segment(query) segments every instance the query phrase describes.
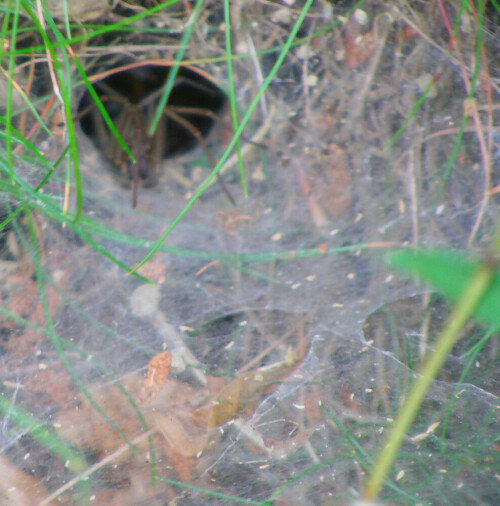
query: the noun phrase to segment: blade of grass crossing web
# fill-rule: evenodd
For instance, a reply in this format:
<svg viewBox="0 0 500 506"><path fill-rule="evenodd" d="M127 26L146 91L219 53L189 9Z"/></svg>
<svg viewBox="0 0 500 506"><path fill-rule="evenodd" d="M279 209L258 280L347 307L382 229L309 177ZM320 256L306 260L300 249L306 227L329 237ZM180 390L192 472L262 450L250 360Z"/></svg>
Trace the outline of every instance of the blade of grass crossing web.
<svg viewBox="0 0 500 506"><path fill-rule="evenodd" d="M67 39L71 39L71 34L69 21L68 0L63 0L63 6L64 20L64 24L66 32L66 35Z"/></svg>
<svg viewBox="0 0 500 506"><path fill-rule="evenodd" d="M436 72L431 81L429 82L424 91L415 104L401 126L389 141L385 149L390 149L405 130L408 124L418 111L430 92L434 87L436 82L439 77L439 72ZM386 178L389 179L389 174Z"/></svg>
<svg viewBox="0 0 500 506"><path fill-rule="evenodd" d="M84 457L73 450L45 426L43 422L39 421L30 414L7 400L2 393L0 395L0 410L4 415L6 420L9 420L18 426L26 430L29 435L63 462L67 463L67 468L75 475L80 473L88 466ZM84 482L79 485L85 489L80 490L88 497L90 496L90 484Z"/></svg>
<svg viewBox="0 0 500 506"><path fill-rule="evenodd" d="M483 262L478 267L465 292L456 305L438 339L437 343L424 362L420 375L410 390L398 414L385 446L382 450L364 492L364 500L373 501L381 489L392 467L405 436L414 420L431 385L436 377L446 358L459 338L461 330L479 305L490 287L496 272L496 267L490 262ZM491 248L492 254L497 254L500 249L500 228Z"/></svg>
<svg viewBox="0 0 500 506"><path fill-rule="evenodd" d="M148 130L148 135L153 136L164 110L178 74L180 62L182 61L188 42L194 29L196 19L205 0L197 0L197 1L187 22L182 36L179 49L176 54L174 65L170 69L168 77L166 82L165 87L159 100L150 126Z"/></svg>
<svg viewBox="0 0 500 506"><path fill-rule="evenodd" d="M13 210L9 210L9 216L1 223L0 224L0 230L4 229L8 224L14 220L16 216L20 214L23 208L20 205L19 207Z"/></svg>
<svg viewBox="0 0 500 506"><path fill-rule="evenodd" d="M7 35L9 23L10 22L11 6L12 0L10 0L6 8L3 3L0 7L0 10L3 14L3 20L1 28L1 38L0 53L3 57L4 49L6 47L7 39L8 41Z"/></svg>
<svg viewBox="0 0 500 506"><path fill-rule="evenodd" d="M444 174L440 186L434 199L434 204L438 201L445 187L451 172L453 166L462 145L462 140L469 117L467 112L474 98L477 81L480 68L481 56L481 49L483 34L483 17L485 5L482 1L478 11L478 23L474 61L474 67L472 76L470 82L470 89L465 102L464 112L455 144L452 152L448 160L444 169ZM452 38L455 34L458 29L459 17L452 32ZM461 2L463 7L465 2Z"/></svg>
<svg viewBox="0 0 500 506"><path fill-rule="evenodd" d="M72 114L72 96L73 92L71 60L68 57L68 52L72 52L69 43L57 26L47 9L44 9L45 18L56 38L63 48L61 54L64 65L64 69L59 65L55 65L56 61L53 61L63 102L63 111L65 118L70 149L69 155L71 159L75 184L76 202L76 210L74 218L75 222L79 219L82 209L82 198L81 177L79 165L79 160ZM70 184L70 176L71 168L69 163L67 167L66 196L64 206L64 212L67 213L68 199ZM51 54L56 51L52 48Z"/></svg>
<svg viewBox="0 0 500 506"><path fill-rule="evenodd" d="M41 327L32 323L28 320L17 315L13 313L6 308L0 305L0 314L1 314L7 317L17 324L22 326L30 328L43 335L48 336L48 331Z"/></svg>
<svg viewBox="0 0 500 506"><path fill-rule="evenodd" d="M6 121L6 141L7 163L9 168L11 181L14 181L14 171L12 147L12 103L13 79L9 77L7 85ZM15 1L14 4L14 8L10 41L9 56L9 76L14 76L14 71L16 52L16 47L17 27L19 19L19 2ZM12 4L12 0L9 3L9 11Z"/></svg>
<svg viewBox="0 0 500 506"><path fill-rule="evenodd" d="M24 0L21 3L40 34L47 50L47 57L50 57L56 77L59 90L59 95L62 101L62 106L68 132L68 139L70 147L70 152L73 163L76 191L76 206L75 221L80 216L82 203L81 186L81 182L77 149L72 119L71 108L71 97L72 93L71 80L71 68L67 54L64 50L61 53L64 64L65 74L63 71L56 53L55 47L49 38L29 4ZM50 27L60 45L67 49L68 43L58 29L44 4L44 19ZM69 180L67 180L66 187L69 188ZM67 81L70 87L66 86ZM64 209L65 214L68 209Z"/></svg>
<svg viewBox="0 0 500 506"><path fill-rule="evenodd" d="M97 243L80 228L78 226L75 230L77 231L78 235L90 245L97 251L117 265L119 267L129 272L130 272L130 268L125 264L115 257L104 248ZM133 275L143 282L151 285L155 284L149 280L136 272L133 272Z"/></svg>
<svg viewBox="0 0 500 506"><path fill-rule="evenodd" d="M87 76L76 55L72 54L73 61L86 87L93 99L106 124L114 137L130 158L134 164L137 162L133 154L114 125L106 109Z"/></svg>
<svg viewBox="0 0 500 506"><path fill-rule="evenodd" d="M450 399L442 424L441 438L444 442L449 434L447 434L448 428L448 423L452 413L453 406L459 398L459 393L462 388L464 383L471 368L476 365L476 358L485 345L490 339L493 334L500 329L497 327L490 327L486 334L466 355L470 355L467 363L455 387L453 394Z"/></svg>
<svg viewBox="0 0 500 506"><path fill-rule="evenodd" d="M90 233L97 234L105 239L109 239L114 231L110 229L103 228L101 224L91 219L84 217L76 223L72 218L61 213L59 207L51 196L39 192L41 185L34 189L16 174L17 189L14 187L11 188L11 194L20 204L18 208L12 212L16 214L29 209L36 209L47 216L48 218L60 223L69 228L78 236L85 240L95 249L118 266L126 271L130 271L130 267L122 262L104 248L94 241L86 232L88 229ZM151 281L137 273L133 275L143 282L151 284ZM13 219L9 216L0 226L0 229Z"/></svg>
<svg viewBox="0 0 500 506"><path fill-rule="evenodd" d="M297 19L284 46L268 76L252 101L238 128L224 153L216 166L188 203L171 224L166 231L140 263L130 272L133 273L150 259L158 249L166 238L177 225L194 203L205 190L225 162L250 118L250 117L270 83L281 66L292 44L303 21L314 0L307 0L302 9L300 14Z"/></svg>
<svg viewBox="0 0 500 506"><path fill-rule="evenodd" d="M39 183L35 189L35 192L39 192L40 189L43 188L53 174L54 174L55 170L66 156L67 153L70 148L68 144L61 154L58 159L54 164L53 168L50 168L49 172L45 175L41 182Z"/></svg>
<svg viewBox="0 0 500 506"><path fill-rule="evenodd" d="M39 255L39 249L37 246L37 236L33 217L30 210L26 210L26 214L29 229L31 246L25 239L23 245L30 256L33 262L35 269L38 292L46 325L49 338L60 359L74 383L84 395L95 410L122 438L130 448L133 453L137 456L137 451L120 427L118 427L114 421L110 419L94 399L91 394L85 386L69 361L63 348L62 341L56 333L53 324L46 296L43 269ZM20 237L21 241L23 237L21 233Z"/></svg>
<svg viewBox="0 0 500 506"><path fill-rule="evenodd" d="M233 75L232 58L231 33L231 24L229 0L224 0L225 39L226 45L226 57L227 71L229 86L229 95L234 132L236 132L238 128L238 122ZM248 197L248 191L245 178L243 163L241 152L241 147L239 138L236 144L238 163L240 170L240 177L244 198Z"/></svg>
<svg viewBox="0 0 500 506"><path fill-rule="evenodd" d="M38 148L37 148L28 140L15 128L11 125L11 135L14 134L16 138L15 141L22 146L28 150L32 152L39 162L50 167L53 167L50 163ZM0 123L7 127L7 119L0 115ZM0 138L6 138L6 134L2 131L0 131Z"/></svg>
<svg viewBox="0 0 500 506"><path fill-rule="evenodd" d="M23 99L27 107L33 115L41 127L45 132L48 136L52 137L52 133L39 114L35 107L34 103L30 99L23 89L19 84L12 80L12 83L16 90ZM10 74L2 68L1 70L5 75L8 79ZM26 107L21 107L15 112L22 112Z"/></svg>
<svg viewBox="0 0 500 506"><path fill-rule="evenodd" d="M158 477L158 480L180 488L182 489L194 491L217 499L225 500L223 504L242 504L254 506L263 506L268 503L257 502L228 494L211 490L188 483L178 481L163 477ZM220 503L222 504L222 500Z"/></svg>

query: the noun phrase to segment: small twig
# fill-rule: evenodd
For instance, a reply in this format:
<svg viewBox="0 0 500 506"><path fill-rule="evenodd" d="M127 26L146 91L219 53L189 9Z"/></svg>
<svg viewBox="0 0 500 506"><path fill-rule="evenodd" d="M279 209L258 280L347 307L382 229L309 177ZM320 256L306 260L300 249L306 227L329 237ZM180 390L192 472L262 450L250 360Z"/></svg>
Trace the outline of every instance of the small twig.
<svg viewBox="0 0 500 506"><path fill-rule="evenodd" d="M236 372L236 375L239 375L248 370L256 364L257 364L261 361L263 357L270 353L272 350L277 348L299 328L303 326L306 321L308 320L308 316L302 316L296 323L293 327L286 332L278 339L271 342L271 344L244 366Z"/></svg>
<svg viewBox="0 0 500 506"><path fill-rule="evenodd" d="M355 94L351 103L350 113L347 119L348 131L352 130L353 123L357 120L361 113L375 74L380 62L392 22L392 16L386 13L378 15L375 19L374 36L376 43L376 47L365 75L364 83L359 92Z"/></svg>
<svg viewBox="0 0 500 506"><path fill-rule="evenodd" d="M272 105L264 123L260 127L248 143L243 146L242 151L242 156L243 158L249 154L256 147L261 147L272 124L276 110L275 105ZM238 162L238 158L236 153L233 153L226 161L219 170L219 174L223 175L236 166ZM214 183L214 179L206 186L208 187Z"/></svg>
<svg viewBox="0 0 500 506"><path fill-rule="evenodd" d="M47 47L46 49L47 59L47 63L52 84L54 93L61 104L63 121L66 127L66 117L64 113L64 101L62 97L59 83L56 75L51 53ZM36 0L38 20L39 20L41 26L45 32L47 31L41 0Z"/></svg>
<svg viewBox="0 0 500 506"><path fill-rule="evenodd" d="M425 143L440 136L451 135L459 133L461 129L458 127L452 127L435 132L428 135L422 139L421 144ZM399 165L405 157L409 156L414 148L414 145L413 147L404 152L395 160L394 165L395 166ZM468 133L471 132L476 132L477 130L475 126L466 126L463 131ZM500 132L500 126L492 126L491 131L494 132Z"/></svg>
<svg viewBox="0 0 500 506"><path fill-rule="evenodd" d="M245 37L248 49L250 56L256 75L256 80L258 87L262 86L264 82L264 78L261 67L259 58L258 58L256 49L252 39L248 31L245 31ZM260 101L262 113L264 117L269 114L269 110L265 94L263 94Z"/></svg>
<svg viewBox="0 0 500 506"><path fill-rule="evenodd" d="M419 245L419 222L418 189L416 171L416 167L420 167L419 163L415 161L415 154L416 152L418 157L419 150L413 148L410 152L408 162L409 190L411 202L411 219L413 224L412 245Z"/></svg>
<svg viewBox="0 0 500 506"><path fill-rule="evenodd" d="M49 496L42 500L37 506L44 506L49 504L63 493L78 483L114 460L124 453L130 450L131 446L134 446L155 433L159 429L156 427L131 440L131 445L125 444L103 459L90 467L83 472L76 476Z"/></svg>
<svg viewBox="0 0 500 506"><path fill-rule="evenodd" d="M469 247L472 242L476 234L488 203L491 178L491 159L492 135L492 113L489 109L489 138L488 149L486 145L484 132L477 107L476 99L471 96L472 84L469 78L466 66L456 37L455 37L444 6L442 0L438 0L438 5L440 9L450 37L449 46L452 46L457 56L462 76L468 97L466 104L465 114L470 113L474 121L476 129L476 134L479 144L483 162L483 167L485 175L485 189L479 212L468 239ZM489 101L491 104L491 89L489 95ZM479 21L476 16L476 23ZM483 49L483 58L484 56L484 47Z"/></svg>
<svg viewBox="0 0 500 506"><path fill-rule="evenodd" d="M203 386L206 386L207 382L207 378L203 371L203 367L189 349L180 336L177 331L172 325L168 323L162 312L158 309L154 316L160 333L174 354L173 359L174 360L180 356L184 366L190 366L190 371Z"/></svg>
<svg viewBox="0 0 500 506"><path fill-rule="evenodd" d="M28 73L28 77L26 85L26 95L28 95L31 91L35 71L34 54L32 54L30 60L30 64ZM23 111L20 117L19 126L19 130L23 136L24 135L26 128L27 111ZM15 87L17 83L13 79L13 84Z"/></svg>

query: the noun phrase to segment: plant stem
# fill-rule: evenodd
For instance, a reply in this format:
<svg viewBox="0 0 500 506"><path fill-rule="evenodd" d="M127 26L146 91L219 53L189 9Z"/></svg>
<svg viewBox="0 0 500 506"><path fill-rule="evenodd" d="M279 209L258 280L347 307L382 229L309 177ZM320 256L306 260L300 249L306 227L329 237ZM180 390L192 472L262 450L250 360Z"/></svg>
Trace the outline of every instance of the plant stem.
<svg viewBox="0 0 500 506"><path fill-rule="evenodd" d="M383 449L375 465L373 473L365 488L364 499L368 501L373 501L379 492L388 473L395 459L404 437L418 412L430 386L437 375L447 356L459 338L461 329L472 315L474 310L477 306L486 292L495 274L495 266L490 262L486 261L481 264L463 296L457 304L439 338L435 350L429 355L422 368L421 374L401 408L386 445ZM498 233L491 250L497 251L500 238Z"/></svg>

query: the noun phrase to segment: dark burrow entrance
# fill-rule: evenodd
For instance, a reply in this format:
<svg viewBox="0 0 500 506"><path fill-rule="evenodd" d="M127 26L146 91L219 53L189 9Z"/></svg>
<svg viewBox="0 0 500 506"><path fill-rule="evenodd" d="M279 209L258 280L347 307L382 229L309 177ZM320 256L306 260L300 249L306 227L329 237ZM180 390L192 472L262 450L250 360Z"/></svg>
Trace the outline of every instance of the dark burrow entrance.
<svg viewBox="0 0 500 506"><path fill-rule="evenodd" d="M211 166L215 164L213 156L205 140L216 121L222 113L227 97L211 80L192 67L181 67L154 134L149 137L148 132L172 66L148 65L138 66L128 65L93 83L96 92L117 131L131 151L137 163L133 162L109 127L88 90L84 94L79 103L77 111L82 130L112 163L122 176L126 185L133 188L133 204L135 208L138 185L153 187L157 181L159 164L163 159L186 153L200 143Z"/></svg>

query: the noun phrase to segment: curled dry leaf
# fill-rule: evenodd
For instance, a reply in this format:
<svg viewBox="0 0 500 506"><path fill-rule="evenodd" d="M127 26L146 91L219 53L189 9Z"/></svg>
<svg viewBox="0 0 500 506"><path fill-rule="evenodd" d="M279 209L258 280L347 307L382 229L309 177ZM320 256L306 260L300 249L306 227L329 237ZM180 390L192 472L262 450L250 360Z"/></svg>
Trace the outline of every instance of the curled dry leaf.
<svg viewBox="0 0 500 506"><path fill-rule="evenodd" d="M257 407L264 395L269 394L277 388L281 382L292 373L304 357L304 350L298 350L294 354L290 348L283 361L251 371L246 372L235 379L221 389L219 383L212 383L212 389L202 406L196 408L192 403L187 403L167 406L160 402L155 402L154 413L155 422L172 449L184 457L193 457L198 455L206 449L210 443L214 443L219 434L215 429L236 418L250 416ZM173 398L165 393L172 389L170 383L160 396L167 402Z"/></svg>
<svg viewBox="0 0 500 506"><path fill-rule="evenodd" d="M170 350L163 351L165 352L160 353L153 357L148 366L147 376L145 380L143 388L140 395L141 401L152 400L163 387L167 379L170 368L172 357Z"/></svg>
<svg viewBox="0 0 500 506"><path fill-rule="evenodd" d="M219 392L208 408L197 410L196 415L201 418L206 417L209 427L218 427L229 421L241 416L245 417L250 416L257 407L263 396L272 393L296 368L304 357L304 351L298 350L294 353L289 348L283 361L251 371L247 371L232 381Z"/></svg>
<svg viewBox="0 0 500 506"><path fill-rule="evenodd" d="M215 441L218 436L214 431L210 431L207 423L196 419L195 415L197 408L206 404L211 397L209 390L204 388L196 389L185 383L171 378L151 402L143 406L145 415L149 423L157 428L167 442L166 449L170 455L175 454L188 458L195 457L206 449L210 441Z"/></svg>
<svg viewBox="0 0 500 506"><path fill-rule="evenodd" d="M157 429L166 442L164 449L169 455L177 455L187 458L197 457L217 442L220 432L217 428L229 421L239 417L250 416L259 404L263 396L271 393L292 373L304 358L306 346L293 352L290 348L283 361L251 371L247 371L226 385L214 379L208 382L209 387L195 389L186 383L172 379L167 380L171 357L170 352L163 352L154 357L149 366L146 380L139 374L131 375L121 382L122 386L137 403L148 426ZM91 447L94 453L105 456L124 444L122 436L99 415L84 396L80 394L78 406L59 415L56 426L60 434L79 446ZM115 384L91 390L92 397L104 410L107 415L131 441L144 431L135 408ZM138 447L145 450L147 444L144 440Z"/></svg>

